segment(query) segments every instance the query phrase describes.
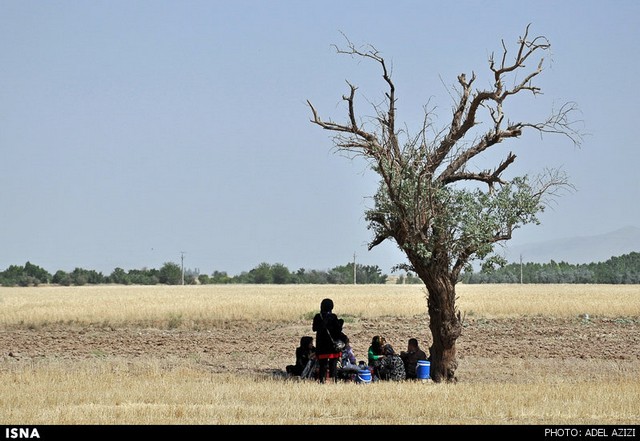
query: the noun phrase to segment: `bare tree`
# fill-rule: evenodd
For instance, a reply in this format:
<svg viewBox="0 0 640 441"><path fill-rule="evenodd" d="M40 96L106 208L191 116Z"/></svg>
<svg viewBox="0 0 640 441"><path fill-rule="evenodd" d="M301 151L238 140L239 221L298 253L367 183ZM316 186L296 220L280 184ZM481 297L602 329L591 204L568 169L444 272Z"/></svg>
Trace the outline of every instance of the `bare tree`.
<svg viewBox="0 0 640 441"><path fill-rule="evenodd" d="M562 134L579 146L581 137L569 117L577 110L573 103L567 103L540 122L513 122L504 117L503 104L515 95L528 93L534 96L542 92L533 82L543 71L543 53L551 47L544 36L530 38L528 25L523 35L518 39L515 55L510 55L503 40L500 58L489 56L488 64L494 84L488 89L475 89L475 76L458 75L452 118L445 128L437 131L431 122L431 113L426 109L423 124L415 135L399 129L396 119L396 88L385 60L374 46L357 47L347 39L346 49L335 48L338 53L371 60L381 69L386 91L381 104L372 104L375 115L367 120L357 115L355 101L357 87L347 81L349 92L342 97L347 106L347 121L339 123L323 118L308 100L312 115L311 122L334 133L333 141L337 150L350 155L365 157L380 178L380 185L373 199L374 206L366 211L366 218L374 234L369 250L388 239L394 241L407 257L409 263L395 267L414 272L425 284L432 342L431 353L431 376L434 382L456 382L456 342L462 331L463 318L456 305L456 285L463 270L475 259L488 265L505 262L494 252L495 245L510 239L514 230L528 223L538 224L537 214L543 211L561 188L572 188L566 175L558 169L547 169L534 179L526 175L507 179L504 173L517 157L511 152L495 167L481 171L473 168L470 161L480 159L482 153L504 141L519 138L525 130ZM525 65L535 58L537 62L531 70ZM489 123L485 124L478 118L481 111Z"/></svg>

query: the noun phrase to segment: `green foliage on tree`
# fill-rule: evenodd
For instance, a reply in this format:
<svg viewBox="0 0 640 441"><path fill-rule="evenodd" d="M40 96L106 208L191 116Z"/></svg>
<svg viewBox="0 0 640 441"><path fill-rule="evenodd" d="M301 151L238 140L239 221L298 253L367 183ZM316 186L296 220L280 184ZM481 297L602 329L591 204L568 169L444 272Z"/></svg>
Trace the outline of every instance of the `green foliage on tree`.
<svg viewBox="0 0 640 441"><path fill-rule="evenodd" d="M124 269L118 267L113 270L108 279L110 283L126 285L132 284L129 276Z"/></svg>
<svg viewBox="0 0 640 441"><path fill-rule="evenodd" d="M42 268L27 261L24 266L14 265L9 266L6 270L0 273L0 284L3 286L36 286L49 283L52 279L52 275Z"/></svg>
<svg viewBox="0 0 640 441"><path fill-rule="evenodd" d="M410 272L409 272L404 275L399 276L396 282L398 284L423 284L422 280Z"/></svg>
<svg viewBox="0 0 640 441"><path fill-rule="evenodd" d="M181 267L177 264L172 262L165 262L161 268L158 273L158 279L159 283L169 285L178 285L182 284L182 271Z"/></svg>
<svg viewBox="0 0 640 441"><path fill-rule="evenodd" d="M384 284L387 280L387 275L382 274L382 270L376 265L369 265L355 264L355 284ZM335 267L329 272L332 283L343 284L354 284L354 266L352 262L344 265Z"/></svg>
<svg viewBox="0 0 640 441"><path fill-rule="evenodd" d="M53 283L58 284L64 286L70 286L72 283L72 279L70 275L66 272L62 270L58 270L54 275L52 281Z"/></svg>
<svg viewBox="0 0 640 441"><path fill-rule="evenodd" d="M131 284L142 285L154 285L160 283L159 274L159 270L155 269L133 269L128 271L128 276Z"/></svg>
<svg viewBox="0 0 640 441"><path fill-rule="evenodd" d="M44 269L27 261L24 267L24 274L32 278L36 281L36 285L41 283L45 284L50 282L52 278L50 273Z"/></svg>
<svg viewBox="0 0 640 441"><path fill-rule="evenodd" d="M81 268L75 268L69 275L71 278L72 284L80 286L87 284L101 284L106 282L108 280L101 273L94 270L89 270Z"/></svg>
<svg viewBox="0 0 640 441"><path fill-rule="evenodd" d="M275 263L277 264L272 265L270 269L271 275L271 279L273 284L287 284L292 282L292 277L290 272L288 268L284 265L280 263Z"/></svg>
<svg viewBox="0 0 640 441"><path fill-rule="evenodd" d="M200 282L204 284L205 283L220 284L228 284L233 282L233 278L228 275L226 271L213 271L212 275L209 277L205 275L201 275L200 278ZM204 276L206 277L206 279L202 278Z"/></svg>
<svg viewBox="0 0 640 441"><path fill-rule="evenodd" d="M247 283L263 284L267 284L272 283L271 265L265 262L263 262L256 267L250 270L247 276Z"/></svg>
<svg viewBox="0 0 640 441"><path fill-rule="evenodd" d="M331 284L329 272L315 269L307 270L301 267L296 273L296 282L302 284Z"/></svg>

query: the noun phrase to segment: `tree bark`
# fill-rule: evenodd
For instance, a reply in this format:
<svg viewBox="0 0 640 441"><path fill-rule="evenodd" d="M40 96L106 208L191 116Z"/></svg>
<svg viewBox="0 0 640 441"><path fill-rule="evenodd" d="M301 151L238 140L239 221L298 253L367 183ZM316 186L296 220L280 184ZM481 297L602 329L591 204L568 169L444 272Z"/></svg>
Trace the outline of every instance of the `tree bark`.
<svg viewBox="0 0 640 441"><path fill-rule="evenodd" d="M431 363L430 368L430 375L433 382L457 382L455 374L458 365L456 355L456 342L462 332L462 323L459 311L456 310L455 303L456 296L455 285L450 279L447 273L436 269L425 268L418 272L419 277L424 281L428 294L428 310L430 319L429 326L432 336L432 345L430 349Z"/></svg>

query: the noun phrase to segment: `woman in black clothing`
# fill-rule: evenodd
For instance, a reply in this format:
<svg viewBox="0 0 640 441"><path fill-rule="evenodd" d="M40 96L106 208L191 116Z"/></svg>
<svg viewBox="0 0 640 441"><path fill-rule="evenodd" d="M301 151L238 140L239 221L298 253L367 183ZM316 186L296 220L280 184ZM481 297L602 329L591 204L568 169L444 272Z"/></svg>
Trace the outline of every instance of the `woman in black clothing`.
<svg viewBox="0 0 640 441"><path fill-rule="evenodd" d="M327 374L335 382L337 378L337 363L341 356L341 351L335 351L332 339L344 341L345 337L342 331L344 321L340 319L332 312L334 304L331 299L327 298L321 301L320 309L320 313L316 314L313 319L312 330L316 332L316 357L319 363L319 381L324 384Z"/></svg>
<svg viewBox="0 0 640 441"><path fill-rule="evenodd" d="M286 366L286 372L292 375L300 376L304 370L307 365L309 361L315 359L315 348L313 345L313 336L303 336L300 340L300 346L295 350L296 360L296 364Z"/></svg>

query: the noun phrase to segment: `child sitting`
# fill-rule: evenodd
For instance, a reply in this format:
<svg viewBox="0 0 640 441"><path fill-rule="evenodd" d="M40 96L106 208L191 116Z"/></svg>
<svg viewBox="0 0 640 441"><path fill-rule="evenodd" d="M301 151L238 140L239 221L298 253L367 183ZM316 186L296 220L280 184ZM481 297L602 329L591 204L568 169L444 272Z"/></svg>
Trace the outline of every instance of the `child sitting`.
<svg viewBox="0 0 640 441"><path fill-rule="evenodd" d="M338 378L347 380L352 379L353 375L358 373L358 371L362 368L358 366L357 361L352 348L350 345L349 339L346 335L344 339L345 343L345 346L342 352L338 369Z"/></svg>

